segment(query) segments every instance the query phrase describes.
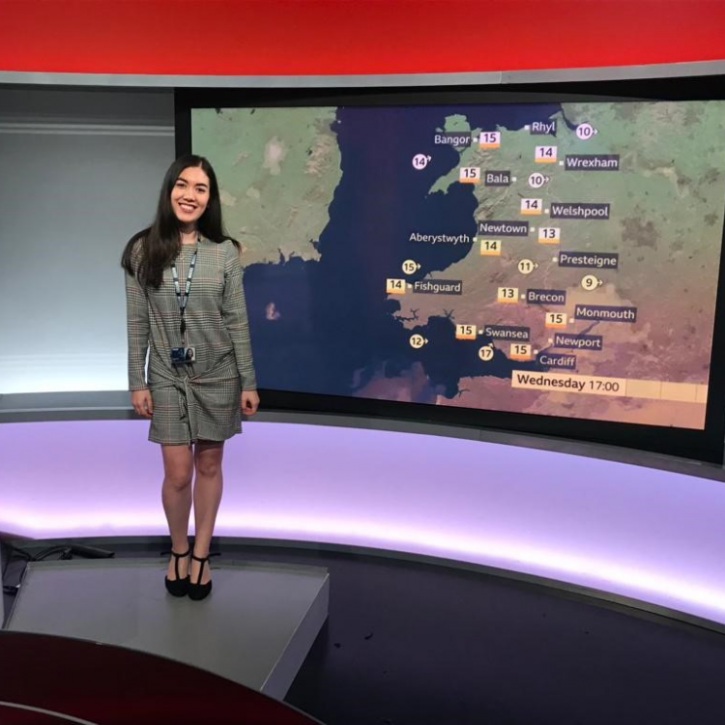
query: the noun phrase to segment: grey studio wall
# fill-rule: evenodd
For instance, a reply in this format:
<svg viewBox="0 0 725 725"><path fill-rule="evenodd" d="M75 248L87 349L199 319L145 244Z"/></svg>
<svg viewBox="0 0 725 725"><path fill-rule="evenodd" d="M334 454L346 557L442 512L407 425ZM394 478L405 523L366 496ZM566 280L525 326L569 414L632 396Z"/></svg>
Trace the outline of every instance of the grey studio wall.
<svg viewBox="0 0 725 725"><path fill-rule="evenodd" d="M0 394L126 389L125 297L119 259L126 239L151 220L164 172L174 156L173 99L172 91L109 91L0 87L0 358Z"/></svg>

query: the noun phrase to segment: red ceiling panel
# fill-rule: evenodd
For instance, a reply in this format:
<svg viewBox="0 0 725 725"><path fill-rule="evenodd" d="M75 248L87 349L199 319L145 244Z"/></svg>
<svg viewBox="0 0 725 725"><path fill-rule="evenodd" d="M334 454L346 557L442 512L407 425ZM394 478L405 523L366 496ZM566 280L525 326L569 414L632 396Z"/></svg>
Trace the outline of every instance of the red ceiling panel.
<svg viewBox="0 0 725 725"><path fill-rule="evenodd" d="M0 70L99 73L264 75L458 72L647 64L725 59L725 0L315 0L0 0Z"/></svg>

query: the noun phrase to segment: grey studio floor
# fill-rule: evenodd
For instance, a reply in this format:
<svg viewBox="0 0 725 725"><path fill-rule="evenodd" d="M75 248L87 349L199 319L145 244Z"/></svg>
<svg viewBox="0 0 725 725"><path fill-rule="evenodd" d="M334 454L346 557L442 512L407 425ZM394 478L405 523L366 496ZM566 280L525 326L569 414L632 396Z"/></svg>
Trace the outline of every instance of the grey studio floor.
<svg viewBox="0 0 725 725"><path fill-rule="evenodd" d="M330 725L570 725L650 725L722 725L725 719L725 634L554 589L477 572L382 557L314 548L264 547L222 541L218 547L235 560L324 567L330 574L329 617L287 693L286 701ZM116 556L157 557L162 542L113 544L92 541L116 552ZM21 574L23 563L13 559L7 568L4 584L14 584ZM13 601L6 595L6 614Z"/></svg>

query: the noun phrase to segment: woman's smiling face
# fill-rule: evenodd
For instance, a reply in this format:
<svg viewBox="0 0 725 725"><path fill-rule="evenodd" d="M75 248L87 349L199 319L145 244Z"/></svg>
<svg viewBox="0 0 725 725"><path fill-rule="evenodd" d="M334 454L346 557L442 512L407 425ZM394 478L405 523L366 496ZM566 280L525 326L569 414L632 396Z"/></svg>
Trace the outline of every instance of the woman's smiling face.
<svg viewBox="0 0 725 725"><path fill-rule="evenodd" d="M181 224L185 226L195 226L207 207L209 199L210 180L201 167L187 167L180 174L175 183L171 193L171 203L174 213Z"/></svg>

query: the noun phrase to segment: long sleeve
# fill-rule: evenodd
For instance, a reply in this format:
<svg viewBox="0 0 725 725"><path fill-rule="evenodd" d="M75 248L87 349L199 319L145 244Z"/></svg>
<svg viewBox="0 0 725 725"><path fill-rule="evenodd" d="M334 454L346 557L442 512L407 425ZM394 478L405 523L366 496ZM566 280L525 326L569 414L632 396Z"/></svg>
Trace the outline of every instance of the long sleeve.
<svg viewBox="0 0 725 725"><path fill-rule="evenodd" d="M222 315L225 326L232 340L243 390L251 391L256 389L257 384L253 361L247 312L242 279L242 270L238 252L235 246L229 242L229 248L225 264Z"/></svg>
<svg viewBox="0 0 725 725"><path fill-rule="evenodd" d="M147 388L144 372L149 343L150 326L147 300L143 290L136 277L126 272L125 281L127 312L128 368L129 391L143 390ZM138 254L133 254L133 266L138 270Z"/></svg>

